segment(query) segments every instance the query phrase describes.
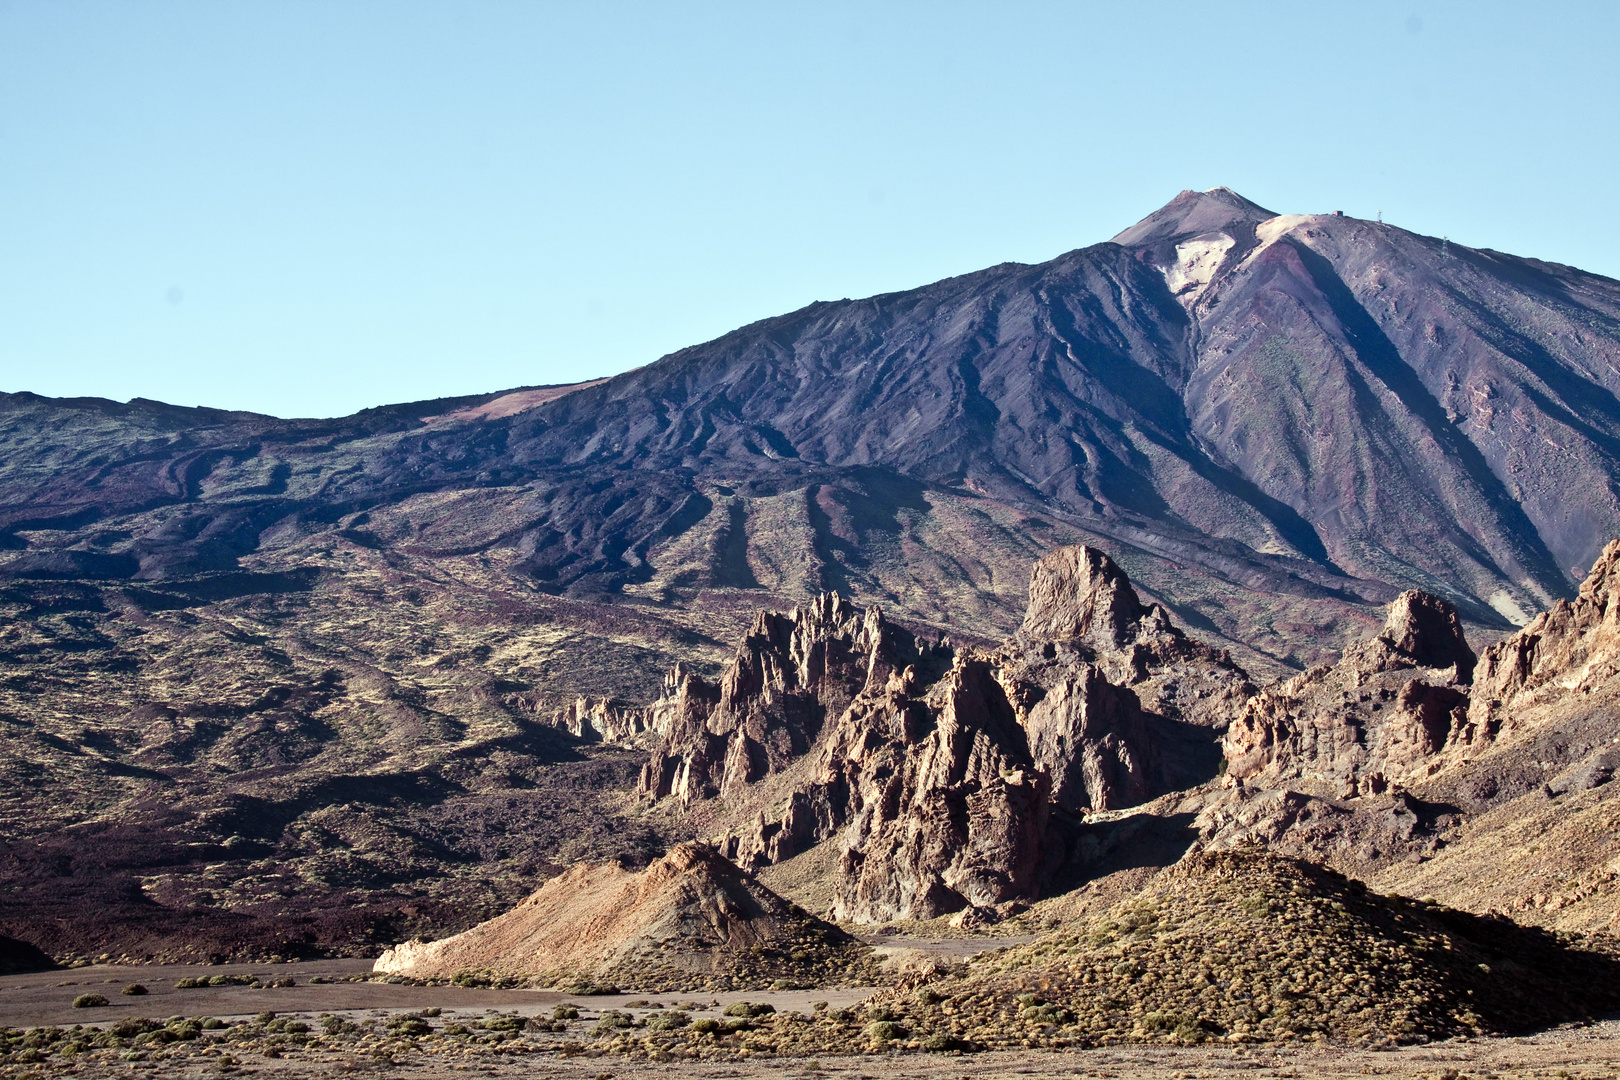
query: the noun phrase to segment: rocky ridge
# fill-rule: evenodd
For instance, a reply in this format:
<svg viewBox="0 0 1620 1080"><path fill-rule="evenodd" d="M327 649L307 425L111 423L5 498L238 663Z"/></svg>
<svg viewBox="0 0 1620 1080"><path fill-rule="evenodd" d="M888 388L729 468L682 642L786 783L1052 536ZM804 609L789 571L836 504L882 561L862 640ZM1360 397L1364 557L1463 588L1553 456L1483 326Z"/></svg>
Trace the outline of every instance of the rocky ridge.
<svg viewBox="0 0 1620 1080"><path fill-rule="evenodd" d="M1288 785L1312 795L1382 794L1392 784L1437 771L1455 740L1464 738L1475 655L1466 643L1455 609L1443 600L1411 590L1392 602L1384 630L1370 641L1353 646L1337 664L1316 667L1251 697L1224 736L1226 775L1238 783L1266 789Z"/></svg>

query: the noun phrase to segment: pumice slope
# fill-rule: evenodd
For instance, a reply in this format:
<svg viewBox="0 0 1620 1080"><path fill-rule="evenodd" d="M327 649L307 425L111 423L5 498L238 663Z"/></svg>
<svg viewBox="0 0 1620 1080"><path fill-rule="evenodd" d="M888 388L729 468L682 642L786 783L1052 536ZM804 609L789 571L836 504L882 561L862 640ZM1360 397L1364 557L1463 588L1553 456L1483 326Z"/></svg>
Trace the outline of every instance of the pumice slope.
<svg viewBox="0 0 1620 1080"><path fill-rule="evenodd" d="M388 950L375 962L376 971L427 979L487 980L508 977L541 986L607 986L641 990L725 990L831 984L870 976L869 949L771 892L710 848L685 842L638 872L613 864L579 864L550 880L511 911L436 943L408 942Z"/></svg>

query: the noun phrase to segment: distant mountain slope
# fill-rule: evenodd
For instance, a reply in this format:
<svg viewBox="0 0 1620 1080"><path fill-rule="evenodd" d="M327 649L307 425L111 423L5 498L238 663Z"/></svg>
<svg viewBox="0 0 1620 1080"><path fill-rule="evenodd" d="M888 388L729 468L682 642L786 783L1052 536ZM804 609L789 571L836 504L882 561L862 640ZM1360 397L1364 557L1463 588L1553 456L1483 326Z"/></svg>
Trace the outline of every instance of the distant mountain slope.
<svg viewBox="0 0 1620 1080"><path fill-rule="evenodd" d="M908 292L820 305L740 330L514 420L513 453L533 466L614 463L714 471L782 472L765 463L882 466L928 482L1051 510L1161 552L1190 545L1189 561L1218 565L1216 553L1328 583L1341 576L1439 590L1481 619L1493 607L1515 621L1564 592L1620 524L1614 481L1620 464L1620 284L1565 268L1447 244L1380 224L1330 216L1276 216L1222 189L1184 195L1117 239L1035 266L1006 265Z"/></svg>
<svg viewBox="0 0 1620 1080"><path fill-rule="evenodd" d="M1257 589L1375 603L1414 585L1450 598L1472 619L1505 626L1570 591L1575 575L1620 528L1620 283L1566 268L1450 244L1352 217L1276 215L1225 189L1186 193L1115 239L1036 266L1007 264L903 293L814 305L672 355L654 364L513 413L488 397L375 410L337 421L278 421L244 414L9 396L0 408L0 525L11 538L54 517L68 535L28 542L32 548L77 547L111 557L56 560L58 572L135 572L146 578L228 568L292 519L306 532L424 491L523 487L507 529L478 538L550 591L594 595L661 578L653 551L706 522L710 544L679 585L762 585L759 555L743 541L761 499L803 491L806 573L777 591L886 589L866 573L866 542L909 507L926 514L932 491L1057 516L1088 534ZM90 523L165 504L164 520L86 544Z"/></svg>

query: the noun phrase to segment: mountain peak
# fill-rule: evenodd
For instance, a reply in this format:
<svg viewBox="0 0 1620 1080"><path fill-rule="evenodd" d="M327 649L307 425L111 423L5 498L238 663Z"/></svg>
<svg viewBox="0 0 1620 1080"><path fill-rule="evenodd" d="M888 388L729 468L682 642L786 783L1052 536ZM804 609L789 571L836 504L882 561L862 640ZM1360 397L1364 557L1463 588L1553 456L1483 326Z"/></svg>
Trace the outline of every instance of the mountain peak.
<svg viewBox="0 0 1620 1080"><path fill-rule="evenodd" d="M1227 187L1221 186L1202 191L1184 190L1164 206L1114 237L1112 242L1127 246L1146 246L1228 229L1237 224L1253 225L1278 215Z"/></svg>

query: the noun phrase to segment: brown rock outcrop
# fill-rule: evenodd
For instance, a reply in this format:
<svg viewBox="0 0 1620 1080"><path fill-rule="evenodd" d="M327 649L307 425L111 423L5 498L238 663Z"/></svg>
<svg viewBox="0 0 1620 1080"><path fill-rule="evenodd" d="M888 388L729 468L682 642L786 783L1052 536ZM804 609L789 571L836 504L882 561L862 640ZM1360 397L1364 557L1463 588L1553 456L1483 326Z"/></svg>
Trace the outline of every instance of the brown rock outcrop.
<svg viewBox="0 0 1620 1080"><path fill-rule="evenodd" d="M1142 604L1124 573L1106 554L1085 545L1057 549L1037 562L1031 573L1028 604L1019 637L1037 641L1070 641L1084 643L1101 652L1122 649L1135 634L1143 618L1152 618L1158 613Z"/></svg>
<svg viewBox="0 0 1620 1080"><path fill-rule="evenodd" d="M789 614L762 611L717 683L677 669L666 681L664 698L650 707L653 727L664 737L643 772L638 790L653 799L673 795L685 802L728 794L760 780L811 750L829 717L837 717L864 688L883 686L892 671L923 661L942 651L886 621L877 607L860 611L836 593L828 593Z"/></svg>
<svg viewBox="0 0 1620 1080"><path fill-rule="evenodd" d="M859 963L865 950L836 929L809 916L746 875L711 848L683 843L639 873L615 865L580 864L551 880L509 912L437 942L407 942L383 953L373 970L425 978L448 978L465 971L513 976L541 984L593 982L643 989L667 989L716 980L736 986L768 985L777 978L838 978L851 963Z"/></svg>
<svg viewBox="0 0 1620 1080"><path fill-rule="evenodd" d="M842 851L832 915L843 920L876 921L897 917L928 918L970 907L989 907L1032 894L1038 883L1041 857L1049 847L1050 777L1034 766L1025 737L989 663L979 656L962 656L928 702L930 725L911 725L904 700L895 698L857 718L825 754L821 789L848 793L848 824L839 840Z"/></svg>
<svg viewBox="0 0 1620 1080"><path fill-rule="evenodd" d="M1082 664L1095 666L1114 685L1132 689L1146 712L1170 720L1208 728L1224 728L1256 689L1227 652L1190 638L1175 626L1169 612L1161 604L1143 604L1124 571L1105 553L1086 546L1059 548L1038 561L1032 571L1026 617L1016 636L1002 648L1003 665L1017 671L1011 678L1041 684L1046 678L1036 673L1042 666L1071 670Z"/></svg>
<svg viewBox="0 0 1620 1080"><path fill-rule="evenodd" d="M1292 787L1309 794L1328 797L1381 792L1392 784L1431 774L1440 766L1439 755L1462 723L1467 711L1467 684L1475 659L1465 640L1455 610L1447 601L1411 590L1392 602L1385 628L1376 638L1352 647L1338 664L1319 666L1254 695L1228 729L1224 741L1228 777L1261 789Z"/></svg>
<svg viewBox="0 0 1620 1080"><path fill-rule="evenodd" d="M612 702L600 700L593 701L582 695L569 705L555 712L550 719L550 725L586 742L626 743L632 742L649 731L652 725L652 710L619 706Z"/></svg>
<svg viewBox="0 0 1620 1080"><path fill-rule="evenodd" d="M698 708L674 708L677 719L644 776L644 792L694 798L751 784L782 765L720 771L720 780L701 787L685 779L694 772L712 778L720 740L757 739L764 718L801 685L814 704L815 764L772 813L761 813L721 841L723 851L744 866L758 867L792 857L819 843L834 842L840 851L832 908L836 917L864 921L935 916L967 908L988 910L1034 896L1066 851L1056 818L1131 805L1214 774L1218 756L1212 739L1219 726L1253 687L1227 655L1184 637L1161 606L1142 604L1120 567L1092 548L1053 551L1032 573L1030 614L1018 636L994 652L922 646L871 609L862 617L836 596L789 617L763 616L723 682ZM792 656L797 633L841 660L841 676L822 675L819 684L782 658ZM785 764L814 728L801 722L798 742L784 742L777 761ZM840 692L851 695L839 713L828 708ZM744 677L755 670L783 673L772 678Z"/></svg>
<svg viewBox="0 0 1620 1080"><path fill-rule="evenodd" d="M1481 656L1466 726L1457 736L1458 748L1474 751L1524 729L1535 710L1571 693L1587 694L1620 672L1620 541L1607 544L1573 601L1560 600L1519 631L1493 644Z"/></svg>

